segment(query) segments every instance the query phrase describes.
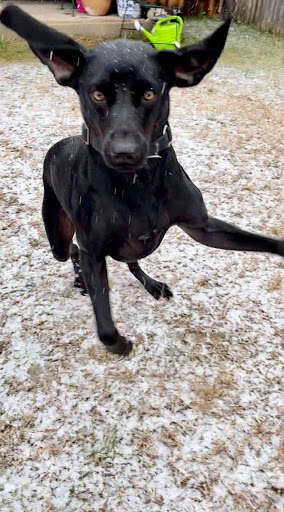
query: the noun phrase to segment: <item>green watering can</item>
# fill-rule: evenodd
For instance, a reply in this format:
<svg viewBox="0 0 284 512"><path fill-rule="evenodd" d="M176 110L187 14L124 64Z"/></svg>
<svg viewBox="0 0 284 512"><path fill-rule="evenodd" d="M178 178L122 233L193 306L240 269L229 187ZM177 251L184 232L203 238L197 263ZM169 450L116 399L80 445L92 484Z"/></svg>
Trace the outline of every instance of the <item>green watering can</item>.
<svg viewBox="0 0 284 512"><path fill-rule="evenodd" d="M135 24L136 30L141 31L155 48L159 50L166 49L171 49L180 48L180 44L183 26L183 21L181 17L177 16L170 16L161 19L157 21L153 28L151 33L141 26L141 25L136 19Z"/></svg>

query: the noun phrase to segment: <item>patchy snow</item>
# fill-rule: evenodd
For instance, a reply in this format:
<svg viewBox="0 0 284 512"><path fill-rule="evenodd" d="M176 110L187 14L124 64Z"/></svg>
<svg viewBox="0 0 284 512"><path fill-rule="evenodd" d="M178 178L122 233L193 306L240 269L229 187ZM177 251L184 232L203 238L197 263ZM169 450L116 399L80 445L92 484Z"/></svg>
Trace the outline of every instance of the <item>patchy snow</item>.
<svg viewBox="0 0 284 512"><path fill-rule="evenodd" d="M15 64L1 68L0 152L1 250L1 310L0 510L4 512L121 512L128 511L175 512L280 511L283 494L281 423L283 416L283 353L281 349L284 331L283 304L283 261L278 256L218 251L197 244L176 228L170 230L160 248L141 264L149 274L166 281L174 291L174 300L155 302L129 273L126 266L109 260L112 309L118 328L134 342L134 352L124 359L107 354L95 335L93 312L88 299L72 288L73 278L70 262L61 264L52 259L41 219L41 173L43 157L49 147L60 138L80 132L81 119L75 93L56 84L46 69L38 64ZM283 163L280 159L283 136L281 132L281 84L274 74L250 73L219 67L197 88L172 91L171 122L177 154L193 181L201 188L210 213L249 229L283 238Z"/></svg>

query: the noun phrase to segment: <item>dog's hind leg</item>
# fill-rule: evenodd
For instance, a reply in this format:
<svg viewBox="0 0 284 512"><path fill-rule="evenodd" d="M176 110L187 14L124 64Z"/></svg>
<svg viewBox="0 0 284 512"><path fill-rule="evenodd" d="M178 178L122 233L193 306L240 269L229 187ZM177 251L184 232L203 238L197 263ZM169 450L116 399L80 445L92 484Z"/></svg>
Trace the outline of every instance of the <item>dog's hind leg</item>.
<svg viewBox="0 0 284 512"><path fill-rule="evenodd" d="M147 275L141 268L137 262L132 263L128 263L129 270L141 283L148 292L158 301L161 297L167 298L165 299L170 299L173 295L170 289L167 284L155 280Z"/></svg>
<svg viewBox="0 0 284 512"><path fill-rule="evenodd" d="M80 289L82 295L86 295L88 293L87 290L83 275L80 264L80 254L78 246L76 244L72 243L70 249L70 253L73 266L75 275L74 286L75 287Z"/></svg>
<svg viewBox="0 0 284 512"><path fill-rule="evenodd" d="M53 255L58 261L66 261L71 255L71 259L75 275L74 283L74 287L80 288L82 295L86 295L87 291L80 265L80 261L79 248L72 241L75 229L73 224L68 217L60 205L52 189L44 180L44 195L42 209L42 214L47 235Z"/></svg>
<svg viewBox="0 0 284 512"><path fill-rule="evenodd" d="M210 247L229 250L263 252L272 253L284 256L284 242L283 240L271 238L248 232L241 229L233 225L212 217L208 217L199 228L195 228L184 222L179 224L182 229L194 239L199 242Z"/></svg>
<svg viewBox="0 0 284 512"><path fill-rule="evenodd" d="M42 214L46 232L54 258L62 262L67 261L70 256L70 248L75 229L73 224L61 206L51 187L44 179L44 194L42 208Z"/></svg>

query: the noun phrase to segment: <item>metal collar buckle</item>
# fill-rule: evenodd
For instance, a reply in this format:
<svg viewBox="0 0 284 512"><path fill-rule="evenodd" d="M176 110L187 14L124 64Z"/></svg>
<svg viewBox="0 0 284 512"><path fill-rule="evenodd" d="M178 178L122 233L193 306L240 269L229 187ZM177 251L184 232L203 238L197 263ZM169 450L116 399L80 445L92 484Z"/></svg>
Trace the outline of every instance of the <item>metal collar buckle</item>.
<svg viewBox="0 0 284 512"><path fill-rule="evenodd" d="M84 142L86 145L90 145L90 130L88 126L84 123L82 125L82 138Z"/></svg>

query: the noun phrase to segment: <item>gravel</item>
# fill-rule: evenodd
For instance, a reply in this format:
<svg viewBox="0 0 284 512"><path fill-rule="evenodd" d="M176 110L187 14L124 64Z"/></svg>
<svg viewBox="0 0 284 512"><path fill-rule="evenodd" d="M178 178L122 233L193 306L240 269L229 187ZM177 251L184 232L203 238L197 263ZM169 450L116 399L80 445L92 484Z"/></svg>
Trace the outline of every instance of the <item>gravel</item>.
<svg viewBox="0 0 284 512"><path fill-rule="evenodd" d="M42 187L41 182L42 162L47 149L60 138L80 132L81 119L77 99L74 91L58 86L45 68L39 64L11 64L1 68L0 152L1 254L0 431L0 510L4 512L215 512L240 511L277 512L283 509L283 445L281 427L283 416L283 352L280 347L284 337L283 297L283 260L273 255L220 251L197 244L175 227L170 230L160 248L141 263L151 276L167 281L174 293L173 300L156 302L142 288L123 264L108 260L113 315L120 331L134 342L134 352L125 359L107 354L97 338L89 299L74 289L71 263L60 264L51 257L41 218ZM210 214L254 231L283 238L283 134L281 130L283 95L279 78L275 73L243 72L232 68L218 67L197 88L172 90L171 123L176 151L187 172L202 191Z"/></svg>

